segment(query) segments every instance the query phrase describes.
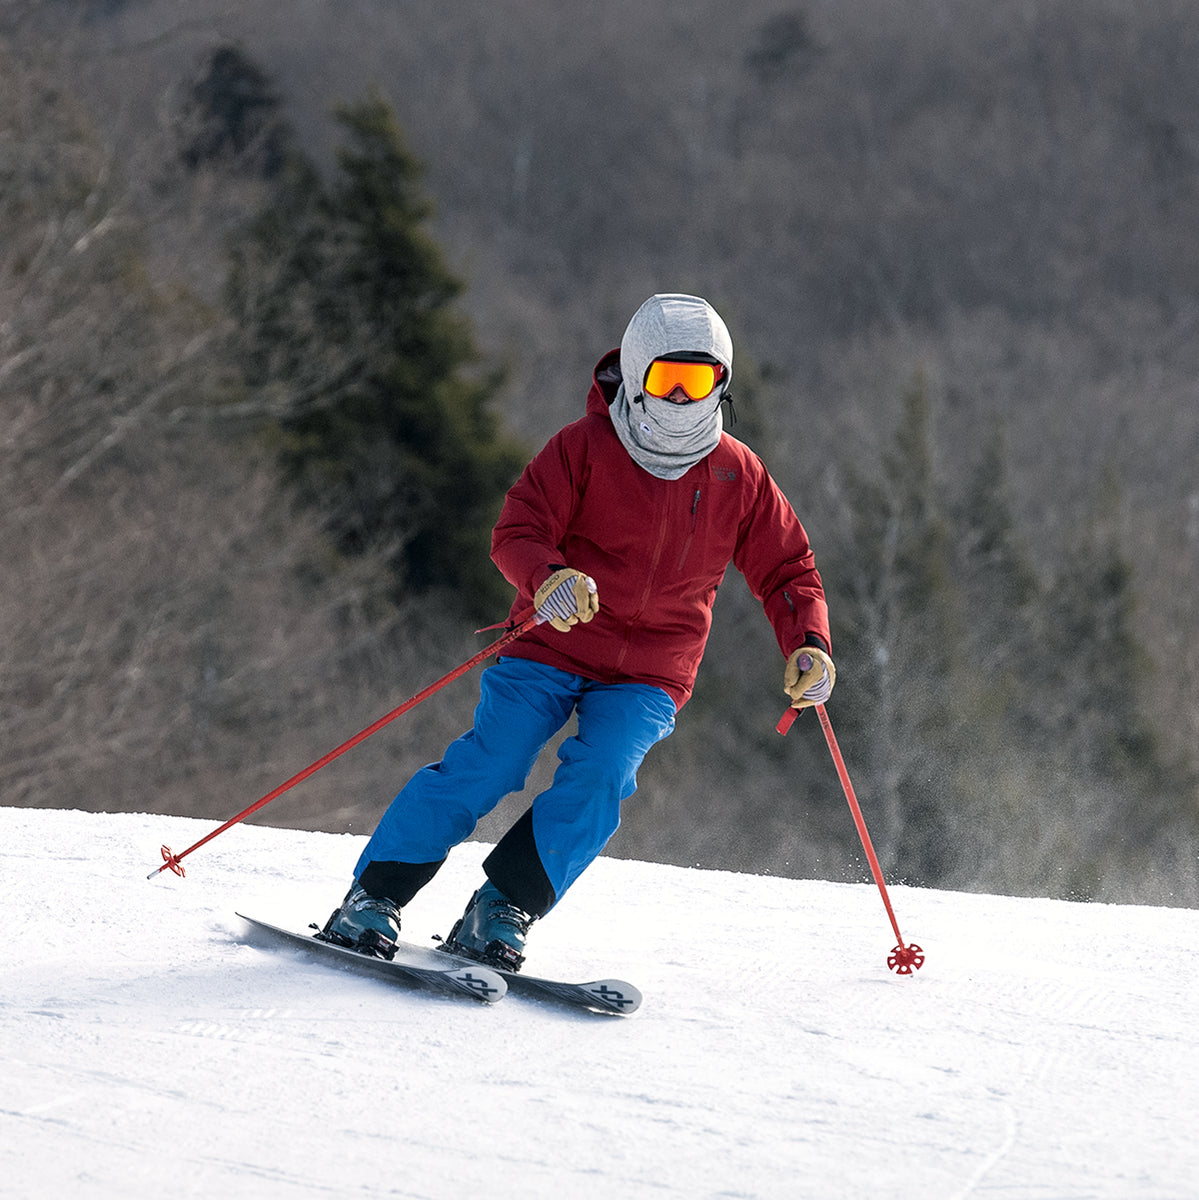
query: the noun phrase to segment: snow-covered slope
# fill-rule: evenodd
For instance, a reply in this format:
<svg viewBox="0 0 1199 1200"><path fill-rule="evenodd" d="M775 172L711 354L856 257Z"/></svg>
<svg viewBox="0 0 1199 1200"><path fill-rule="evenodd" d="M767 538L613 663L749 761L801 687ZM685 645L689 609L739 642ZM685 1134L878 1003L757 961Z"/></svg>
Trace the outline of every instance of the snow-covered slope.
<svg viewBox="0 0 1199 1200"><path fill-rule="evenodd" d="M1007 899L897 888L891 893L903 935L924 945L928 963L910 979L892 975L885 960L894 940L876 889L601 860L532 935L529 968L549 975L624 975L646 992L644 1009L629 1020L579 1015L512 996L494 1008L418 992L327 966L301 953L248 944L234 909L291 920L323 919L343 893L362 838L238 826L187 859L185 880L166 872L147 882L164 841L180 851L213 826L181 818L0 808L0 886L6 934L0 1006L0 1196L25 1198L238 1197L821 1197L1193 1198L1199 1195L1198 911ZM449 926L479 879L484 846L464 845L406 914L406 935L419 942Z"/></svg>

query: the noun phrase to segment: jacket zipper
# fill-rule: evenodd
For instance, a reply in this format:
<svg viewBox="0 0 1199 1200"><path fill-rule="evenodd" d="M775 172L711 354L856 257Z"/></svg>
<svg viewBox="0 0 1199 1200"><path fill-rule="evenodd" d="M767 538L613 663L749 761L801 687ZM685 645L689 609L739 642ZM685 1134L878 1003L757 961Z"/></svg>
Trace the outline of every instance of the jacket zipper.
<svg viewBox="0 0 1199 1200"><path fill-rule="evenodd" d="M663 503L658 522L658 535L655 545L646 584L638 603L637 608L630 621L626 623L620 651L613 666L614 672L619 672L625 660L631 641L633 628L645 609L654 588L655 579L665 546L668 530L667 505Z"/></svg>

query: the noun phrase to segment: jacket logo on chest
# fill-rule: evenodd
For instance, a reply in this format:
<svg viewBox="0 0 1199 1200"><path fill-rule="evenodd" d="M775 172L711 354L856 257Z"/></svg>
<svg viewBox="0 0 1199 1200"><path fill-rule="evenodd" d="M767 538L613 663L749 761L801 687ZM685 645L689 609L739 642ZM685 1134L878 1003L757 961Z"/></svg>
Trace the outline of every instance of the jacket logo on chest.
<svg viewBox="0 0 1199 1200"><path fill-rule="evenodd" d="M717 466L713 468L714 478L719 481L732 482L737 479L737 471L735 468L726 466Z"/></svg>

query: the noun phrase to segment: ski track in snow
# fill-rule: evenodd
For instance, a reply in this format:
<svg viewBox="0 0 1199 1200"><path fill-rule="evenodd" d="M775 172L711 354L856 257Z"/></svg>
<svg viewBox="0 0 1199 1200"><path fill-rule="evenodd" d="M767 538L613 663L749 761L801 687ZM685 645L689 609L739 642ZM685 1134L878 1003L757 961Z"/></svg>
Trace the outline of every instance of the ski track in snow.
<svg viewBox="0 0 1199 1200"><path fill-rule="evenodd" d="M181 851L215 826L168 816L0 808L0 891L10 930L0 998L0 1198L151 1196L296 1199L327 1197L705 1197L1191 1200L1199 1195L1198 912L891 889L900 929L928 953L925 968L908 978L886 969L893 935L874 885L832 885L601 859L530 938L529 970L563 978L626 977L646 994L642 1011L628 1019L590 1016L512 995L494 1008L411 989L248 940L235 908L287 924L322 921L343 895L363 838L238 826L185 860L186 879L166 872L147 882L163 841ZM485 845L465 844L405 914L405 937L420 943L447 929L478 882Z"/></svg>

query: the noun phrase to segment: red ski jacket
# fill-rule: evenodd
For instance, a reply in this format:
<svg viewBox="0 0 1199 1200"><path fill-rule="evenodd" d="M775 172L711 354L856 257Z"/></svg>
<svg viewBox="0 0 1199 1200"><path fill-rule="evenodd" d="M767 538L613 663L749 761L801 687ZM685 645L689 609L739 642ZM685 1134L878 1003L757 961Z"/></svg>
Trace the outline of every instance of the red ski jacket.
<svg viewBox="0 0 1199 1200"><path fill-rule="evenodd" d="M492 560L518 591L510 616L517 621L531 611L534 592L559 565L583 570L597 582L600 607L595 619L563 633L544 623L512 644L505 652L605 683L641 682L665 689L680 709L690 697L709 633L715 593L730 561L741 571L770 621L785 657L811 638L830 650L828 611L806 532L759 457L725 432L717 448L675 481L657 478L635 463L616 434L607 411L620 383L620 351L611 351L597 364L584 415L552 437L509 491L492 539Z"/></svg>

